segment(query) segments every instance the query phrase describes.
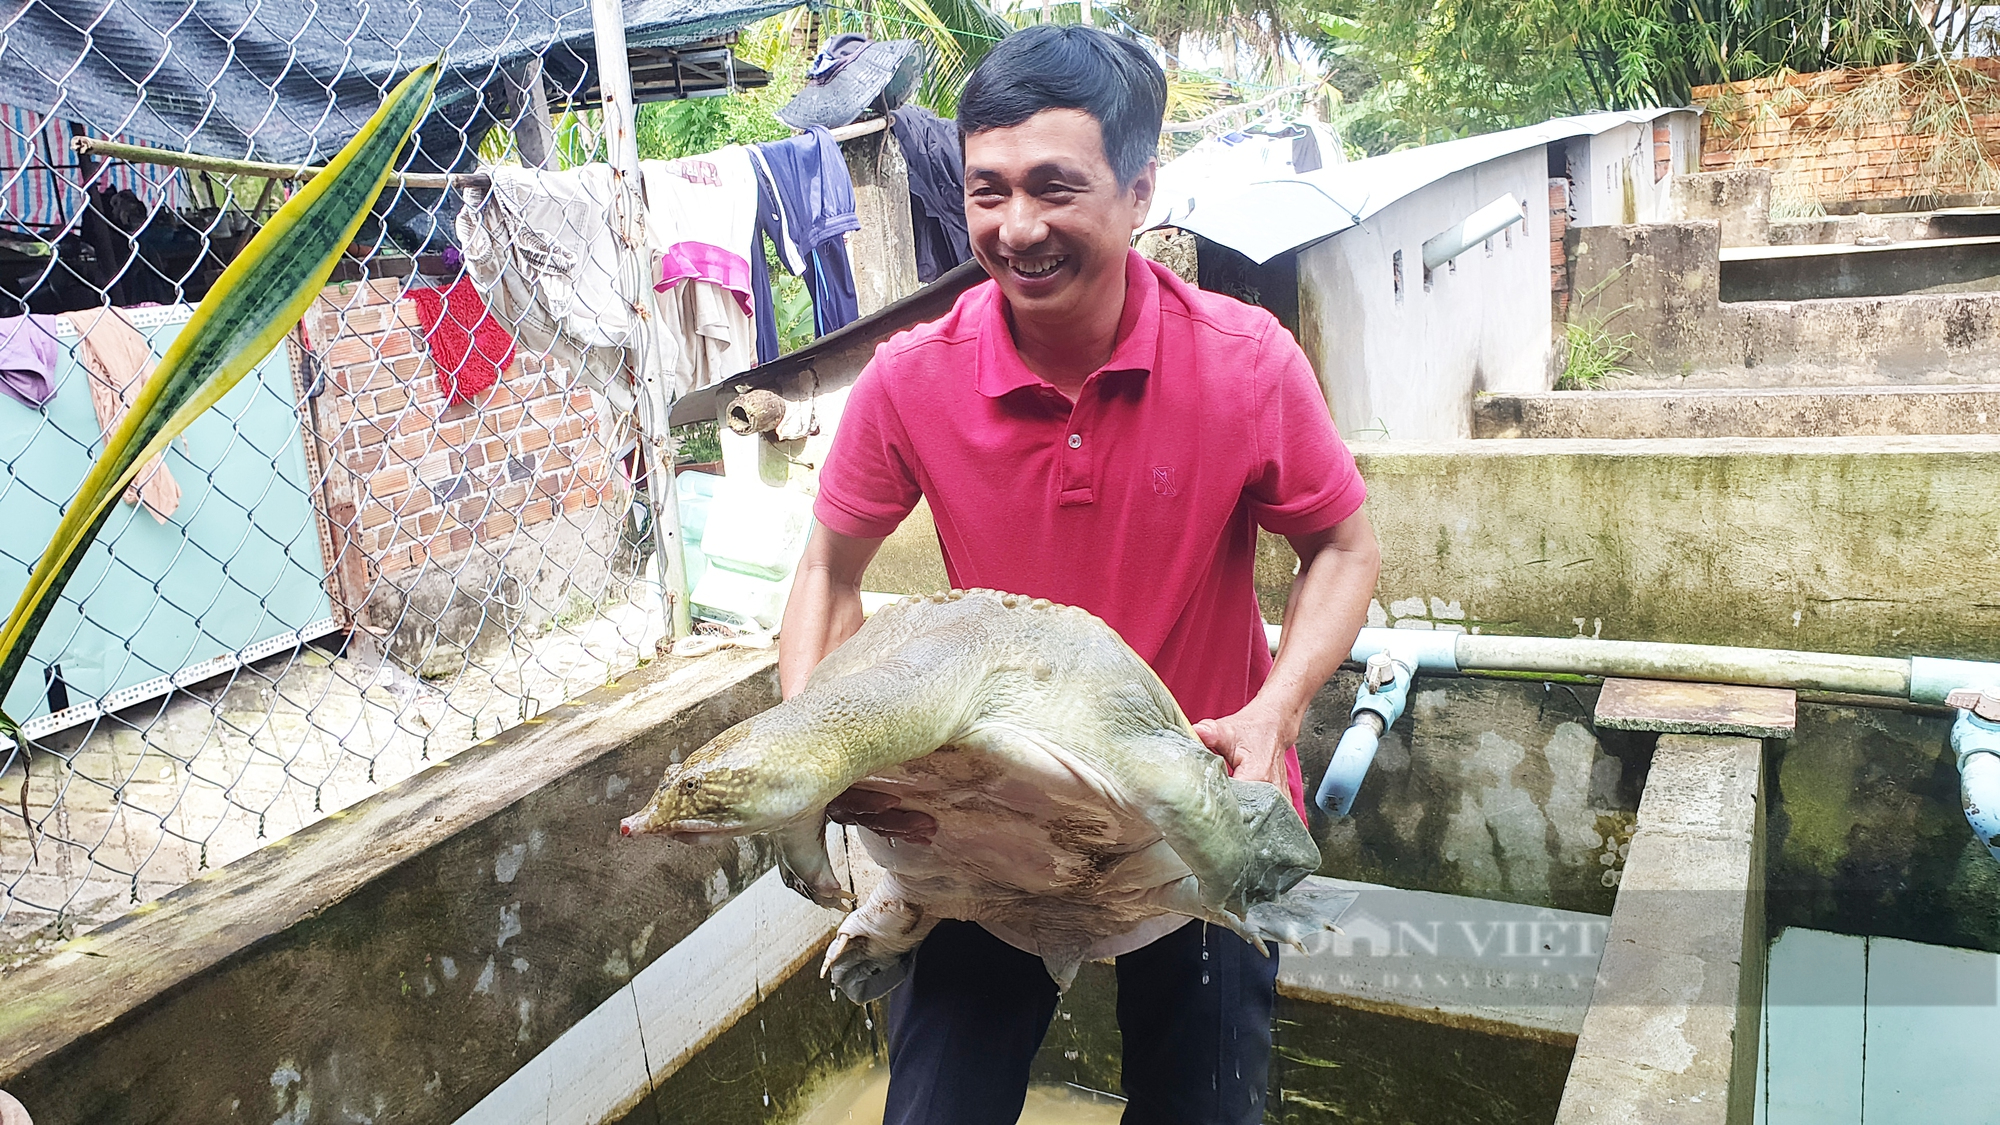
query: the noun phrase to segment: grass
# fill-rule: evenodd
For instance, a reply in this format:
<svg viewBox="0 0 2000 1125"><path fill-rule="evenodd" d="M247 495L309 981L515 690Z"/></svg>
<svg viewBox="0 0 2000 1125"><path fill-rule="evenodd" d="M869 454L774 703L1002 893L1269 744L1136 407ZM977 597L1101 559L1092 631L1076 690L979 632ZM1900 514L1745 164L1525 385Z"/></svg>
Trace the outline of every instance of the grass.
<svg viewBox="0 0 2000 1125"><path fill-rule="evenodd" d="M1599 390L1612 379L1630 373L1622 364L1630 353L1636 337L1631 333L1614 334L1606 327L1603 318L1592 317L1566 323L1564 340L1568 355L1564 371L1555 384L1555 390Z"/></svg>

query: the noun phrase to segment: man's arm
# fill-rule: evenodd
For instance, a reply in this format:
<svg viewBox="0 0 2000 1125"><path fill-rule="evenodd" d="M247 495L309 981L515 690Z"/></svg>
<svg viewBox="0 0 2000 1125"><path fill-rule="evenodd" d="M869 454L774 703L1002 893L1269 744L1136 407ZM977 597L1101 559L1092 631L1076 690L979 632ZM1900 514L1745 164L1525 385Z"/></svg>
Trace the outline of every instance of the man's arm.
<svg viewBox="0 0 2000 1125"><path fill-rule="evenodd" d="M788 699L797 694L821 659L858 630L864 620L860 595L862 575L885 539L848 537L816 522L798 568L781 623L779 642L779 674L782 697Z"/></svg>
<svg viewBox="0 0 2000 1125"><path fill-rule="evenodd" d="M1271 673L1254 699L1236 714L1195 723L1196 733L1210 749L1224 755L1232 777L1269 782L1286 790L1285 749L1295 743L1310 700L1350 654L1374 590L1380 566L1378 543L1364 511L1358 510L1344 521L1320 533L1288 537L1302 564L1291 586L1279 650Z"/></svg>

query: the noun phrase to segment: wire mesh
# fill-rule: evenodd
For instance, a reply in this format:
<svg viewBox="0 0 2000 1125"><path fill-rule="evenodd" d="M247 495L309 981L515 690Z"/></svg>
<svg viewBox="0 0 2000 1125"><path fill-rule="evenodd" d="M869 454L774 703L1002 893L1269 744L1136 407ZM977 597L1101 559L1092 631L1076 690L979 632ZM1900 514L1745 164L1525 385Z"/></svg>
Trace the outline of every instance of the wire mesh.
<svg viewBox="0 0 2000 1125"><path fill-rule="evenodd" d="M625 355L614 340L548 342L514 310L467 299L457 192L392 186L288 343L187 432L106 526L6 701L28 742L0 750L0 968L159 895L643 662L664 632L647 538L630 408L590 388L617 382ZM31 0L0 19L0 420L0 598L11 605L124 400L222 271L297 182L88 156L74 142L91 137L238 160L322 163L355 131L393 81L441 53L448 73L404 165L411 172L473 171L487 156L555 169L587 125L593 100L589 4L572 0L274 6L207 0ZM658 51L703 44L778 7L699 2L631 7L630 41ZM562 280L571 324L617 318L614 284L586 254ZM557 248L592 246L602 220L572 209L545 237ZM526 279L531 306L548 303L538 274Z"/></svg>

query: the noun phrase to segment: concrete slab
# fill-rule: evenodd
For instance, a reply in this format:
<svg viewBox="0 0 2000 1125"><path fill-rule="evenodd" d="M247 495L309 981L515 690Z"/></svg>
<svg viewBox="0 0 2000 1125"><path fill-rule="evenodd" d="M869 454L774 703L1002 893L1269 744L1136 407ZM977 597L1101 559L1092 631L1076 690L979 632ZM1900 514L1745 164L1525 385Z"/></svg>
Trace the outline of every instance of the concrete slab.
<svg viewBox="0 0 2000 1125"><path fill-rule="evenodd" d="M1880 435L2000 435L2000 384L1963 386L1832 387L1751 389L1725 388L1570 391L1482 395L1473 401L1473 438L1571 438L1606 439L1838 437Z"/></svg>
<svg viewBox="0 0 2000 1125"><path fill-rule="evenodd" d="M1593 996L1557 1117L1558 1125L1665 1123L1713 1125L1752 1119L1763 948L1761 742L1741 737L1668 734L1659 739Z"/></svg>
<svg viewBox="0 0 2000 1125"><path fill-rule="evenodd" d="M1796 692L1784 689L1610 678L1603 682L1595 714L1595 725L1614 729L1695 734L1734 734L1765 738L1790 738L1796 726Z"/></svg>
<svg viewBox="0 0 2000 1125"><path fill-rule="evenodd" d="M2000 383L2000 294L1976 292L1837 297L1823 299L1723 301L1718 223L1690 222L1571 228L1565 238L1573 291L1582 295L1569 311L1570 322L1594 322L1613 335L1629 338L1628 375L1617 380L1617 387L1753 387Z"/></svg>
<svg viewBox="0 0 2000 1125"><path fill-rule="evenodd" d="M1404 1018L1565 1045L1574 1044L1588 1007L1609 920L1606 916L1404 889L1346 880L1313 877L1323 884L1360 893L1340 922L1343 934L1325 938L1320 949L1304 954L1287 950L1280 960L1279 989L1286 996Z"/></svg>
<svg viewBox="0 0 2000 1125"><path fill-rule="evenodd" d="M1846 297L1871 297L1906 294L1990 291L2000 286L2000 237L1987 236L1889 241L1867 245L1803 245L1724 248L1720 254L1720 300L1725 303L1743 301L1790 301Z"/></svg>

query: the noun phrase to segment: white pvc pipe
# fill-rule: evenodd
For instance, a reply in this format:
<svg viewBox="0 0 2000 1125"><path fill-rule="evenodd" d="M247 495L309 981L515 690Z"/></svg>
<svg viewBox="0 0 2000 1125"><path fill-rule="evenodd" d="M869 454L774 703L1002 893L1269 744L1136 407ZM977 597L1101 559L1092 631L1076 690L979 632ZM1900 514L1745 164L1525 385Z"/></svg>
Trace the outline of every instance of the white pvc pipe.
<svg viewBox="0 0 2000 1125"><path fill-rule="evenodd" d="M1425 269L1434 270L1525 218L1521 203L1510 193L1477 211L1460 223L1425 241L1422 246L1422 259Z"/></svg>
<svg viewBox="0 0 2000 1125"><path fill-rule="evenodd" d="M1746 685L1869 695L1941 704L1947 691L1961 687L2000 685L2000 665L1970 661L1889 658L1725 646L1577 638L1540 638L1365 627L1357 638L1350 659L1362 664L1375 653L1391 649L1422 671L1482 671L1553 675L1579 675ZM1275 653L1280 635L1279 627L1267 625L1267 635Z"/></svg>

